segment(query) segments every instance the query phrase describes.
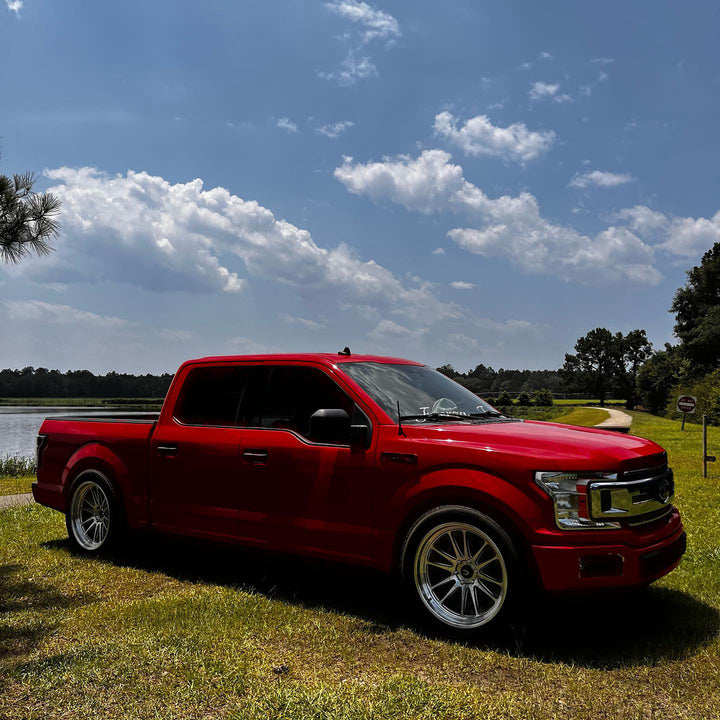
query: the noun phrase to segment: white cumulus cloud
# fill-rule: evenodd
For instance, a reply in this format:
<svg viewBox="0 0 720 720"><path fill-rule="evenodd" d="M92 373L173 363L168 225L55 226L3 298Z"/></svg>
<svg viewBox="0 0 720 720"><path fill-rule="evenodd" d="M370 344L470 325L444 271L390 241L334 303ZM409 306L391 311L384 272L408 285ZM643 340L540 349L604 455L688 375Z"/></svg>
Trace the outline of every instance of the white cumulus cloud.
<svg viewBox="0 0 720 720"><path fill-rule="evenodd" d="M654 266L654 249L628 229L611 227L594 237L587 236L570 227L554 224L541 216L536 198L526 191L516 196L488 197L482 190L465 179L461 167L450 162L451 156L443 150L424 150L418 158L403 156L362 164L347 158L335 171L335 176L352 193L365 195L379 203L391 202L421 213L450 212L463 215L471 221L471 226L451 229L448 233L449 238L469 252L487 257L504 257L523 272L549 274L586 284L611 281L621 282L630 280L655 285L662 277Z"/></svg>
<svg viewBox="0 0 720 720"><path fill-rule="evenodd" d="M531 100L551 99L556 102L560 103L571 102L572 98L568 93L559 93L560 87L559 83L550 83L539 81L532 84L528 94Z"/></svg>
<svg viewBox="0 0 720 720"><path fill-rule="evenodd" d="M383 41L388 48L401 36L399 24L392 15L360 0L334 0L324 4L327 9L353 24L355 31L346 33L341 39L350 45L347 54L337 70L317 72L322 79L335 80L340 86L350 86L365 78L378 75L377 68L370 55L366 53L366 48L374 41Z"/></svg>
<svg viewBox="0 0 720 720"><path fill-rule="evenodd" d="M463 290L467 290L474 289L478 285L465 281L452 281L449 285L455 289Z"/></svg>
<svg viewBox="0 0 720 720"><path fill-rule="evenodd" d="M514 123L506 127L495 127L486 115L479 115L469 119L458 127L458 121L450 112L444 111L436 115L434 126L435 133L460 147L467 155L474 156L490 155L523 163L536 158L546 152L555 141L555 134L552 130L542 131L530 131L524 123Z"/></svg>
<svg viewBox="0 0 720 720"><path fill-rule="evenodd" d="M386 12L377 9L367 3L356 0L337 0L325 4L328 9L346 19L356 23L363 28L363 38L366 43L374 38L388 39L399 38L401 34L398 22L393 16Z"/></svg>
<svg viewBox="0 0 720 720"><path fill-rule="evenodd" d="M658 242L658 247L678 256L690 258L698 257L720 240L720 211L710 218L698 218L669 216L641 205L622 210L615 214L613 219L626 222L632 230L649 241Z"/></svg>
<svg viewBox="0 0 720 720"><path fill-rule="evenodd" d="M357 57L355 52L351 50L336 71L326 72L322 71L317 74L323 79L336 80L340 86L350 86L367 77L378 75L377 69L371 58L368 56Z"/></svg>
<svg viewBox="0 0 720 720"><path fill-rule="evenodd" d="M180 291L200 293L237 293L244 289L249 274L296 289L305 296L331 297L339 304L371 306L383 312L399 312L433 321L462 315L455 305L438 300L430 284L418 279L408 283L372 260L363 260L346 244L327 249L316 245L309 232L274 216L271 211L252 200L245 200L220 187L205 189L200 179L174 184L145 172L129 172L125 175L108 176L93 168L61 168L45 173L55 184L49 189L62 199L61 234L56 243L56 253L5 271L46 283L102 282L113 281L156 291Z"/></svg>
<svg viewBox="0 0 720 720"><path fill-rule="evenodd" d="M15 13L17 18L20 18L20 12L24 5L23 0L6 0L6 4L9 11Z"/></svg>
<svg viewBox="0 0 720 720"><path fill-rule="evenodd" d="M311 330L319 329L325 327L324 323L308 318L297 317L289 313L280 313L279 316L286 324L296 324Z"/></svg>
<svg viewBox="0 0 720 720"><path fill-rule="evenodd" d="M276 122L276 126L291 133L298 133L298 128L296 123L292 122L286 117L279 117Z"/></svg>
<svg viewBox="0 0 720 720"><path fill-rule="evenodd" d="M602 188L606 188L615 187L635 181L634 177L627 173L616 173L597 170L593 170L580 174L576 174L569 183L569 187L582 188L586 188L591 185Z"/></svg>
<svg viewBox="0 0 720 720"><path fill-rule="evenodd" d="M354 122L346 120L320 126L315 131L332 139L336 139L346 131L354 126Z"/></svg>

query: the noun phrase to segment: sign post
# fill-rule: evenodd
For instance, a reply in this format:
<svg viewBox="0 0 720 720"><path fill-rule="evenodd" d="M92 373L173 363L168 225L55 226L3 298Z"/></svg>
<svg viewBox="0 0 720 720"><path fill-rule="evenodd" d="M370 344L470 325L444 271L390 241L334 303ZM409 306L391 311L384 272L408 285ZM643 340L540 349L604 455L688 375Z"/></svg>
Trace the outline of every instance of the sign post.
<svg viewBox="0 0 720 720"><path fill-rule="evenodd" d="M677 410L682 413L682 421L681 430L684 430L686 415L695 412L696 404L696 397L684 395L680 395L677 400Z"/></svg>
<svg viewBox="0 0 720 720"><path fill-rule="evenodd" d="M703 477L707 479L707 462L716 462L716 457L711 455L707 455L707 418L705 414L703 414Z"/></svg>

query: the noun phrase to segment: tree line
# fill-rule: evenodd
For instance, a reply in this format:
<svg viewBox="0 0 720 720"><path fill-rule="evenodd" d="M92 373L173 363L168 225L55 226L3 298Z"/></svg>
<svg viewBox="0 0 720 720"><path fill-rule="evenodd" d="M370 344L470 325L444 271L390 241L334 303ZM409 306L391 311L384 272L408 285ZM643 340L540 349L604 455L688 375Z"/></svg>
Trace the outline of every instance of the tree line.
<svg viewBox="0 0 720 720"><path fill-rule="evenodd" d="M0 397L11 398L29 397L52 398L88 397L93 398L163 398L167 392L173 376L172 374L153 375L149 374L138 375L110 372L104 375L96 375L87 370L73 370L66 372L41 368L27 367L21 370L3 369L0 373Z"/></svg>

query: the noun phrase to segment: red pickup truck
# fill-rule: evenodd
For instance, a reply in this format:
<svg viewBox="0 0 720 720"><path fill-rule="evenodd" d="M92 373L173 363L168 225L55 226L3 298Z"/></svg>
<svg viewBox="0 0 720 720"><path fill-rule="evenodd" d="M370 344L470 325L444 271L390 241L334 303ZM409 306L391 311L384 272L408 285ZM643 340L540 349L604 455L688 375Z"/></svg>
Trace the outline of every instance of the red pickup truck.
<svg viewBox="0 0 720 720"><path fill-rule="evenodd" d="M144 528L360 564L399 574L413 603L430 621L469 633L497 624L531 588L559 591L643 585L672 571L685 551L685 536L678 511L673 506L673 475L663 449L651 441L618 433L505 417L471 392L427 366L400 358L325 354L212 357L185 362L177 372L159 415L83 416L46 418L38 437L38 478L32 489L36 501L65 513L70 540L84 552L99 552L120 538L124 529Z"/></svg>

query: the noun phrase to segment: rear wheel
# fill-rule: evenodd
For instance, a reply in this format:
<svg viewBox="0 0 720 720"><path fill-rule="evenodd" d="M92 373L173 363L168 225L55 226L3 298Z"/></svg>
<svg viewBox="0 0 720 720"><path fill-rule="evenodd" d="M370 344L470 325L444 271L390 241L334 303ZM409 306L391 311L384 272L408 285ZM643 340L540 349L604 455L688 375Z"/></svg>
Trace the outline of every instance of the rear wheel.
<svg viewBox="0 0 720 720"><path fill-rule="evenodd" d="M70 540L80 550L92 553L98 553L112 545L120 534L122 523L122 518L116 496L108 479L102 474L94 470L82 472L75 481L71 491L69 505L66 515L66 524Z"/></svg>
<svg viewBox="0 0 720 720"><path fill-rule="evenodd" d="M470 508L458 506L449 506L432 510L419 519L411 529L405 543L402 560L403 577L406 590L411 601L424 617L434 623L464 634L470 634L496 626L508 615L511 604L519 590L520 576L517 557L509 537L492 519Z"/></svg>

